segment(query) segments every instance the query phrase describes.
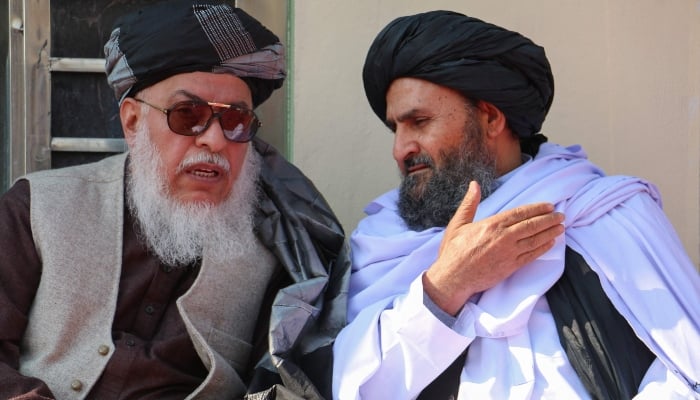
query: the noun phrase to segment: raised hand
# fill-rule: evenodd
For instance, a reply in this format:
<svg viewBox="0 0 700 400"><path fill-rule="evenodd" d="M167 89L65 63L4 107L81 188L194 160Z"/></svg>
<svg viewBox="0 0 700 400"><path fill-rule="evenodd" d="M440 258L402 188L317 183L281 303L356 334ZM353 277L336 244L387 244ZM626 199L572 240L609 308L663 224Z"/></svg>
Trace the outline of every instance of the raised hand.
<svg viewBox="0 0 700 400"><path fill-rule="evenodd" d="M472 222L480 201L481 194L479 185L475 182L471 182L467 193L455 214L446 228L437 259L423 276L424 290L436 305L451 315L456 315L468 299L474 294L490 288L505 279L522 266L542 255L554 245L554 239L564 232L563 222L564 214L554 212L554 206L549 203L537 203L520 207L497 214L478 222Z"/></svg>

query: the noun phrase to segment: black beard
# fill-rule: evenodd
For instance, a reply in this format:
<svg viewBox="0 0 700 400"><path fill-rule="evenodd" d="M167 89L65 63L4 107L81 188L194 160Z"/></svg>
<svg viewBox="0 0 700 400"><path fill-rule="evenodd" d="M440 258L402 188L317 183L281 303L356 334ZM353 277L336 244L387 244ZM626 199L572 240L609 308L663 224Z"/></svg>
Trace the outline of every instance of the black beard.
<svg viewBox="0 0 700 400"><path fill-rule="evenodd" d="M414 175L405 176L400 186L398 206L399 214L410 229L418 231L434 227L443 227L447 225L461 203L468 189L469 182L473 180L477 181L481 188L481 196L482 200L490 195L495 187L494 183L497 177L495 169L495 159L485 147L480 129L467 126L465 130L465 140L456 148L440 152L440 158L445 162L441 168L437 168L433 160L426 160L430 170ZM426 178L421 175L432 174Z"/></svg>

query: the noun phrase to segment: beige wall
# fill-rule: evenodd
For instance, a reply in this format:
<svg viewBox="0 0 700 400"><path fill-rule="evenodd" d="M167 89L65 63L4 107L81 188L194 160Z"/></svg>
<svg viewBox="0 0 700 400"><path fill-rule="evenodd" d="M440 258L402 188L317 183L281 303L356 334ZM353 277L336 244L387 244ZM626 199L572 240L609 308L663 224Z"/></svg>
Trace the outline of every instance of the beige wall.
<svg viewBox="0 0 700 400"><path fill-rule="evenodd" d="M562 144L582 144L591 158L608 172L642 176L657 184L663 195L665 209L695 263L699 265L700 243L700 2L696 0L637 0L633 1L599 0L576 1L572 0L495 0L487 1L465 0L420 1L396 0L298 0L289 2L290 51L293 55L290 105L290 146L292 159L312 178L350 231L362 216L361 208L371 199L397 184L398 176L390 152L392 137L370 110L362 90L361 69L365 54L375 34L394 17L434 9L452 9L519 31L545 47L554 71L556 85L555 100L543 130L550 140Z"/></svg>
<svg viewBox="0 0 700 400"><path fill-rule="evenodd" d="M291 136L288 129L288 118L291 114L287 106L291 103L287 101L288 92L285 86L283 90L276 90L255 112L264 124L258 134L269 143L284 152L289 146L288 140ZM249 14L257 18L260 22L277 35L282 43L290 43L287 33L287 26L289 21L287 3L281 0L237 0L236 5L244 10Z"/></svg>

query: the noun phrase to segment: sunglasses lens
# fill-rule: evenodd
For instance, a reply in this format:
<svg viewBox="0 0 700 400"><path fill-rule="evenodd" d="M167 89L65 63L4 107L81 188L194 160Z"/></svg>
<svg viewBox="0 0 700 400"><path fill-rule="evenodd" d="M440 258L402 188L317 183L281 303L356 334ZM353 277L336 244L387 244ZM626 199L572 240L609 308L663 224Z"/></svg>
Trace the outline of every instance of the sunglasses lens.
<svg viewBox="0 0 700 400"><path fill-rule="evenodd" d="M223 111L220 116L220 120L223 131L227 139L237 142L246 142L252 139L256 132L258 126L257 119L252 111L233 108Z"/></svg>
<svg viewBox="0 0 700 400"><path fill-rule="evenodd" d="M170 111L168 115L168 121L170 129L174 132L181 135L194 136L201 134L207 128L207 124L212 114L212 109L206 104L187 102L183 102L175 105Z"/></svg>

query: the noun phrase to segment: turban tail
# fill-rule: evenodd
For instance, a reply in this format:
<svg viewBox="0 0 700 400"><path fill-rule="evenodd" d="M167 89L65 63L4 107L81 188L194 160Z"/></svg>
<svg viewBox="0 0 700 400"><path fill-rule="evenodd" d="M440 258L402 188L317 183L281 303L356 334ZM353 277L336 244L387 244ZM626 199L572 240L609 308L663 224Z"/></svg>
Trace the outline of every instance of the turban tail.
<svg viewBox="0 0 700 400"><path fill-rule="evenodd" d="M149 6L118 20L105 47L107 80L119 101L147 87L176 74L197 71L217 73L230 73L243 79L250 88L254 107L266 100L274 90L282 86L286 74L284 47L272 32L242 10L224 2L209 0L200 5L196 0L174 1L170 0Z"/></svg>
<svg viewBox="0 0 700 400"><path fill-rule="evenodd" d="M522 35L462 14L448 11L433 11L415 15L397 18L384 28L375 39L368 52L363 70L363 78L366 95L374 112L383 122L386 118L386 93L393 80L402 77L410 77L422 79L456 90L468 98L492 103L504 113L511 129L523 139L539 132L553 99L554 84L551 69L543 48Z"/></svg>

